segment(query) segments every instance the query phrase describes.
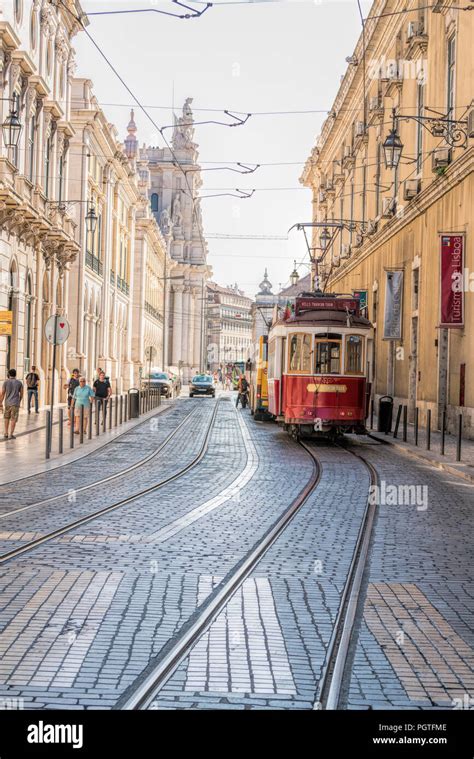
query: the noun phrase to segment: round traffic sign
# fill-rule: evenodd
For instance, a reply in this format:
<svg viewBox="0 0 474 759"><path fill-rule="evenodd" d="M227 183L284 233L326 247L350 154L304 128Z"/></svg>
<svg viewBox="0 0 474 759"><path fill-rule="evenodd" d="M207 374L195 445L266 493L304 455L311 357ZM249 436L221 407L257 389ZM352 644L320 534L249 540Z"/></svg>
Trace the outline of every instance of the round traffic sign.
<svg viewBox="0 0 474 759"><path fill-rule="evenodd" d="M63 345L68 338L70 331L70 326L68 322L64 317L57 315L53 315L47 319L44 329L45 339L51 344Z"/></svg>
<svg viewBox="0 0 474 759"><path fill-rule="evenodd" d="M156 356L157 352L155 347L153 346L148 346L145 351L145 356L148 361L153 360Z"/></svg>

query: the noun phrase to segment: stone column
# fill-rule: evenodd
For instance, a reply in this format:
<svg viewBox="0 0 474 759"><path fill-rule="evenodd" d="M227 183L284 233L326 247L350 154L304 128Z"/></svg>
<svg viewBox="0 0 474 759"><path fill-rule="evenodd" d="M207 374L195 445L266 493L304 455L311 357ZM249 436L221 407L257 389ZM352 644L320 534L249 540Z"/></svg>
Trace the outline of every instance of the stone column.
<svg viewBox="0 0 474 759"><path fill-rule="evenodd" d="M173 355L172 362L175 367L178 367L180 359L182 361L182 323L183 301L183 286L175 286L173 289L174 294L173 313Z"/></svg>
<svg viewBox="0 0 474 759"><path fill-rule="evenodd" d="M193 361L197 371L200 369L201 363L201 323L203 303L202 298L202 287L195 288L196 295L195 300L194 327L194 340Z"/></svg>
<svg viewBox="0 0 474 759"><path fill-rule="evenodd" d="M197 370L199 367L195 364L193 355L194 351L194 342L195 320L195 288L190 288L189 303L188 328L188 345L187 349L188 357L188 361L190 369L190 375L193 369Z"/></svg>

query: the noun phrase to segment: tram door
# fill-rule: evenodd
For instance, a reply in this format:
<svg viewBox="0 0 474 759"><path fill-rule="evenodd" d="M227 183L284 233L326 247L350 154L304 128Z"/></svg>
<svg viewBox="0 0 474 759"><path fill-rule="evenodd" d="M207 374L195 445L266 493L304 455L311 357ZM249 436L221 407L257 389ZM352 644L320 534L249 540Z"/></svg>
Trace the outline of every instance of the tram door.
<svg viewBox="0 0 474 759"><path fill-rule="evenodd" d="M285 368L286 358L287 338L283 336L281 343L281 359L280 373L281 381L280 379L279 398L279 404L280 414L284 414L283 407L283 387Z"/></svg>

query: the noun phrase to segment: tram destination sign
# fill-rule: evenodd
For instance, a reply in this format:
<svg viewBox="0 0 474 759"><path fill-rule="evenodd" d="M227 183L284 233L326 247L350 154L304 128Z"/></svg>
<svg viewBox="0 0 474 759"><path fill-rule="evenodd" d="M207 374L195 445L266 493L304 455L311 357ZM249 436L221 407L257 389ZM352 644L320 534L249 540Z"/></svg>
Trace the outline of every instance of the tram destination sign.
<svg viewBox="0 0 474 759"><path fill-rule="evenodd" d="M317 310L348 311L352 314L359 315L359 300L355 298L341 298L319 297L298 297L295 303L295 312L297 315L306 311Z"/></svg>

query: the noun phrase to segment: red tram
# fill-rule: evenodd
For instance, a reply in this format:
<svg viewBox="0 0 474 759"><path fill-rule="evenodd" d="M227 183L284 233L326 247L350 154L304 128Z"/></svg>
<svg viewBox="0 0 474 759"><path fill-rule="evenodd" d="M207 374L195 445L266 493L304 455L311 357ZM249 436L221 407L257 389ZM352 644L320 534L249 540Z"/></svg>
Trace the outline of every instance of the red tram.
<svg viewBox="0 0 474 759"><path fill-rule="evenodd" d="M269 411L293 436L324 435L334 436L346 432L364 433L368 409L370 386L366 375L369 364L369 344L373 339L371 323L360 314L359 300L354 297L317 293L299 295L295 302L294 314L273 323L268 337L268 381Z"/></svg>

